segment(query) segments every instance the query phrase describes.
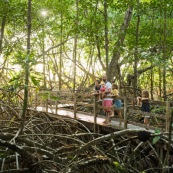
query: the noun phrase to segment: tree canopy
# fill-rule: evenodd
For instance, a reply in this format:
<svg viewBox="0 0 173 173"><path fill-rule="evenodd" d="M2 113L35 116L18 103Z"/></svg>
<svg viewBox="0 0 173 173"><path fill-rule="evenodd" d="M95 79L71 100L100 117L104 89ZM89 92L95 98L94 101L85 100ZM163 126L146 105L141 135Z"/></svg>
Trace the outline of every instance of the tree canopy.
<svg viewBox="0 0 173 173"><path fill-rule="evenodd" d="M27 69L29 73L29 86L42 87L52 89L60 89L64 88L71 89L79 89L90 86L101 74L106 73L109 80L116 80L122 87L126 83L128 73L134 77L133 84L134 90L139 87L150 89L152 91L156 90L159 94L164 96L172 87L173 62L172 55L172 1L140 0L135 1L133 0L88 0L84 1L74 0L69 1L65 0L54 1L52 0L39 1L32 0L30 13L28 10L28 2L21 0L1 0L0 7L1 11L0 18L1 31L0 38L1 84L4 87L12 86L15 88L25 85L25 72L26 63L28 63ZM27 45L28 34L27 29L31 24L30 41L29 55ZM28 14L29 12L32 20L28 23Z"/></svg>

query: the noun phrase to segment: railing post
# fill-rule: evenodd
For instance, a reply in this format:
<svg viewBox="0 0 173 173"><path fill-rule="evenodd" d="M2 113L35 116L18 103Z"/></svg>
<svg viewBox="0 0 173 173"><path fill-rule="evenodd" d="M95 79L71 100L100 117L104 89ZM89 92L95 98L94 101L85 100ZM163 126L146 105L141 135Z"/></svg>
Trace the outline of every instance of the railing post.
<svg viewBox="0 0 173 173"><path fill-rule="evenodd" d="M127 129L127 98L124 98L124 128Z"/></svg>
<svg viewBox="0 0 173 173"><path fill-rule="evenodd" d="M76 116L77 104L77 94L75 90L74 93L74 119L78 118Z"/></svg>
<svg viewBox="0 0 173 173"><path fill-rule="evenodd" d="M97 97L94 93L94 133L96 133L96 129L97 119L97 114L96 116L97 112L96 98Z"/></svg>
<svg viewBox="0 0 173 173"><path fill-rule="evenodd" d="M168 101L166 101L166 123L165 132L169 132L170 124L170 116L171 118L170 114L171 116L171 111L170 102Z"/></svg>

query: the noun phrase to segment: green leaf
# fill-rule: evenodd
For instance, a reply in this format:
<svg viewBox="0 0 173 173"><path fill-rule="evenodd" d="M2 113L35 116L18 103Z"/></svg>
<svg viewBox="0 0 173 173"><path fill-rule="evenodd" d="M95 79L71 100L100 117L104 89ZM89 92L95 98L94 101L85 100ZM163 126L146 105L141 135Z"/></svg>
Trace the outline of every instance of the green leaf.
<svg viewBox="0 0 173 173"><path fill-rule="evenodd" d="M155 134L161 133L160 132L160 130L159 129L155 129Z"/></svg>
<svg viewBox="0 0 173 173"><path fill-rule="evenodd" d="M145 3L150 3L151 0L143 0L140 2Z"/></svg>
<svg viewBox="0 0 173 173"><path fill-rule="evenodd" d="M160 136L156 136L155 138L154 136L152 143L155 144L160 140ZM160 130L159 129L155 129L155 134L159 134L160 132Z"/></svg>
<svg viewBox="0 0 173 173"><path fill-rule="evenodd" d="M160 136L156 136L155 138L154 136L152 143L155 144L160 140Z"/></svg>
<svg viewBox="0 0 173 173"><path fill-rule="evenodd" d="M34 76L30 76L32 83L36 86L39 84L40 80L38 78Z"/></svg>
<svg viewBox="0 0 173 173"><path fill-rule="evenodd" d="M113 162L116 167L120 166L118 162Z"/></svg>

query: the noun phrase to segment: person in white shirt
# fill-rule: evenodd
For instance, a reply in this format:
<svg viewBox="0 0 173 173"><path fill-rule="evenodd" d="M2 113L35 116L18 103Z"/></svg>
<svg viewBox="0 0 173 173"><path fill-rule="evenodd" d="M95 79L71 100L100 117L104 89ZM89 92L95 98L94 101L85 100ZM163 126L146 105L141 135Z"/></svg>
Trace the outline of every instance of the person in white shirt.
<svg viewBox="0 0 173 173"><path fill-rule="evenodd" d="M111 107L112 107L113 100L110 96L109 98L110 95L111 97L112 85L108 80L107 82L107 77L108 76L104 75L103 74L102 79L105 83L106 91L105 89L104 97L102 103L103 108L106 114L106 120L102 122L106 125L109 125L111 122L110 116L112 115L112 111Z"/></svg>

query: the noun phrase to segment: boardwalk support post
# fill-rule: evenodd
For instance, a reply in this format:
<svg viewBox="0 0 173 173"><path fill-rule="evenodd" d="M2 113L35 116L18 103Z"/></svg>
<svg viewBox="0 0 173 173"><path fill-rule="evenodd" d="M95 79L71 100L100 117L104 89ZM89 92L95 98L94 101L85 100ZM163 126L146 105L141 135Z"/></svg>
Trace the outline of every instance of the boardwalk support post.
<svg viewBox="0 0 173 173"><path fill-rule="evenodd" d="M96 115L97 117L96 113L97 113L96 100L96 95L94 93L94 133L96 133L96 129L97 119Z"/></svg>
<svg viewBox="0 0 173 173"><path fill-rule="evenodd" d="M165 132L169 132L170 124L170 116L171 118L170 114L171 116L171 111L170 102L168 101L166 101L166 123Z"/></svg>
<svg viewBox="0 0 173 173"><path fill-rule="evenodd" d="M77 104L77 94L75 90L74 93L74 119L78 118L76 116Z"/></svg>
<svg viewBox="0 0 173 173"><path fill-rule="evenodd" d="M56 99L55 104L55 114L59 113L58 112L58 101Z"/></svg>
<svg viewBox="0 0 173 173"><path fill-rule="evenodd" d="M48 107L49 95L49 91L46 95L46 112L48 112Z"/></svg>
<svg viewBox="0 0 173 173"><path fill-rule="evenodd" d="M127 129L127 98L124 98L124 128Z"/></svg>

